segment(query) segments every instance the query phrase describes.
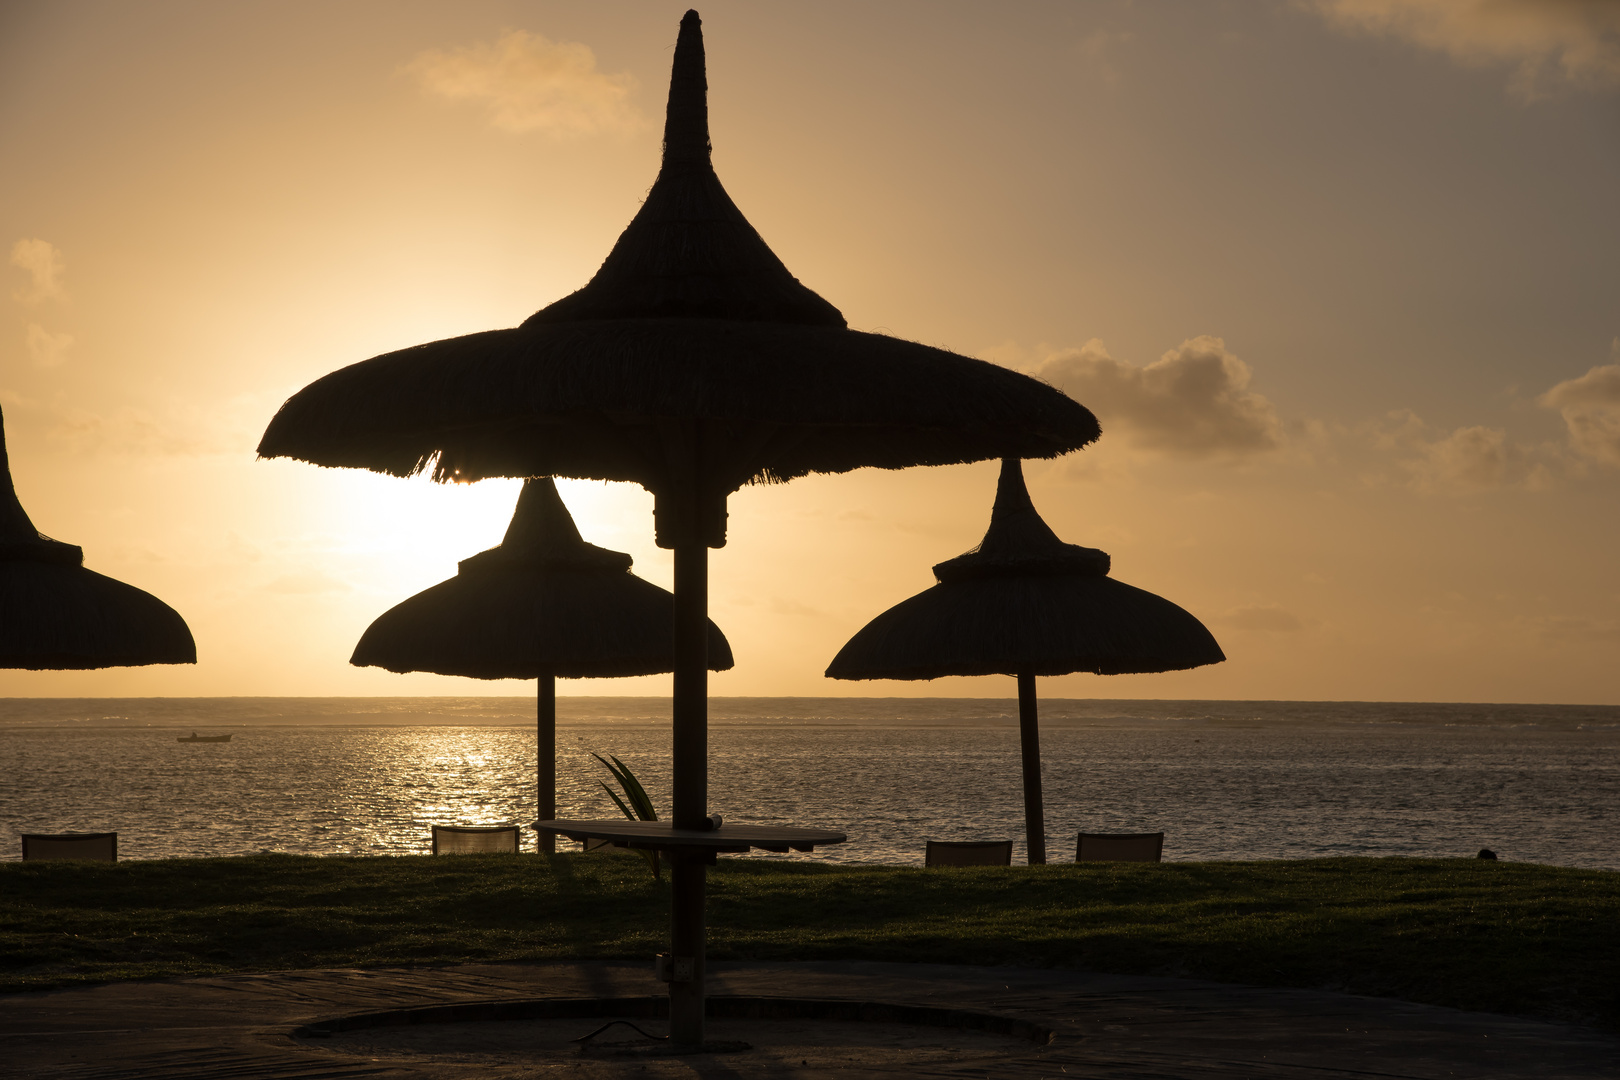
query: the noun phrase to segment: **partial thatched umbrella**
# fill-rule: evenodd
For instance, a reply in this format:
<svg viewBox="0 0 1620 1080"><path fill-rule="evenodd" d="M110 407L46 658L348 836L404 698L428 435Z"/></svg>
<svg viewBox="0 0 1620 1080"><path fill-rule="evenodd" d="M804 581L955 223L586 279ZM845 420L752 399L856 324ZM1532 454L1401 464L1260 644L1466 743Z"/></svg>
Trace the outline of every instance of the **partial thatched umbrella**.
<svg viewBox="0 0 1620 1080"><path fill-rule="evenodd" d="M350 663L398 672L422 671L486 679L538 679L537 801L540 821L556 819L556 678L624 677L669 672L673 666L674 595L630 573L632 556L585 543L550 477L525 481L502 544L460 562L458 575L411 597L378 617L361 637ZM717 626L708 622L708 668L725 671L734 665L730 646ZM555 835L540 833L541 851L555 851Z"/></svg>
<svg viewBox="0 0 1620 1080"><path fill-rule="evenodd" d="M1099 435L1091 413L1048 385L994 365L912 342L849 330L837 309L796 280L729 199L710 164L704 54L699 17L684 16L674 56L662 168L644 203L591 282L512 329L478 333L387 354L326 375L291 398L272 421L259 447L260 455L407 475L430 468L437 479L552 475L635 481L654 493L658 544L674 549L676 613L673 701L674 832L695 834L708 828L705 644L708 548L725 544L726 496L744 483L784 481L811 473L960 463L1005 456L1048 458L1080 448ZM682 856L675 866L675 952L694 974L672 985L672 1032L679 1043L702 1040L702 861Z"/></svg>
<svg viewBox="0 0 1620 1080"><path fill-rule="evenodd" d="M1107 577L1112 562L1105 552L1060 541L1032 506L1018 459L1004 459L989 528L979 547L933 567L938 584L877 616L844 645L825 672L830 678L920 680L951 675L1016 675L1019 695L1028 860L1032 865L1046 862L1035 676L1088 672L1104 675L1182 670L1223 661L1226 657L1211 634L1193 615L1166 599Z"/></svg>
<svg viewBox="0 0 1620 1080"><path fill-rule="evenodd" d="M178 613L149 593L83 568L83 549L45 537L34 526L16 496L5 445L3 419L0 414L0 667L36 670L72 670L196 662L195 644L187 625Z"/></svg>

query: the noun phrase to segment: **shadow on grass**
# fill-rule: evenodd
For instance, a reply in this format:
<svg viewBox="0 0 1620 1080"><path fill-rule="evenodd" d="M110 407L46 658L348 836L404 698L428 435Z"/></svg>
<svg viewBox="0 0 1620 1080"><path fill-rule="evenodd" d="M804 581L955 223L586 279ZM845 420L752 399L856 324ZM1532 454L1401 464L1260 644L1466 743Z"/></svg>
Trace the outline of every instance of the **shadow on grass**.
<svg viewBox="0 0 1620 1080"><path fill-rule="evenodd" d="M719 960L874 960L1067 967L1348 991L1460 1007L1620 1026L1620 981L1612 976L1620 942L1620 873L1471 860L1341 859L1239 863L1098 864L935 870L725 859L710 874L710 955ZM280 855L122 863L15 863L0 865L0 989L17 990L95 981L298 968L567 959L646 959L665 945L668 885L654 881L639 856L598 854L313 858Z"/></svg>

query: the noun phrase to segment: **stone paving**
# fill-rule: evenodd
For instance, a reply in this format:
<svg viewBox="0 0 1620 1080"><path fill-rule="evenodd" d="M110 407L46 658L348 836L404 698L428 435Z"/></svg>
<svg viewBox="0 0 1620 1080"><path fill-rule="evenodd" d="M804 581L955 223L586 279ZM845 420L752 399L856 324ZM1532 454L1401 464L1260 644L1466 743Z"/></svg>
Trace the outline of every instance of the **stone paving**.
<svg viewBox="0 0 1620 1080"><path fill-rule="evenodd" d="M1221 1078L1612 1078L1620 1076L1620 1036L1581 1028L1348 995L1067 971L850 962L712 965L710 994L921 1005L1019 1019L1054 1033L1047 1044L993 1033L856 1021L716 1020L710 1037L747 1041L750 1051L674 1057L580 1051L572 1041L601 1022L582 1018L437 1023L346 1031L320 1038L298 1034L303 1026L358 1013L468 1002L653 997L663 990L646 965L619 963L461 965L444 968L308 971L210 977L0 996L0 1074L10 1077L318 1080L357 1077L422 1080L428 1078L791 1077ZM656 1034L659 1021L635 1021Z"/></svg>

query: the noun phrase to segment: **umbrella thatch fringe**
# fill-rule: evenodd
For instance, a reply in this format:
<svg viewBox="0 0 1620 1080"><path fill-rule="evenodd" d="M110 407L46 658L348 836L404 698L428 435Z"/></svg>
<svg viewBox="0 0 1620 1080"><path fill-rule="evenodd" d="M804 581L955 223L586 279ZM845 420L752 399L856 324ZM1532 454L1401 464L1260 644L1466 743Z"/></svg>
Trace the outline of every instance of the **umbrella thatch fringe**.
<svg viewBox="0 0 1620 1080"><path fill-rule="evenodd" d="M0 667L39 670L72 670L155 664L196 663L194 638L180 615L157 598L137 588L80 567L29 560L0 561Z"/></svg>
<svg viewBox="0 0 1620 1080"><path fill-rule="evenodd" d="M622 318L711 318L837 327L847 325L837 308L796 280L731 200L712 168L707 116L705 59L700 20L694 10L684 16L676 45L667 111L662 169L646 200L592 280L585 287L539 311L526 324Z"/></svg>
<svg viewBox="0 0 1620 1080"><path fill-rule="evenodd" d="M605 571L556 574L517 571L499 575L460 575L423 591L384 613L365 631L349 662L358 666L378 666L394 672L423 671L485 679L532 678L550 675L566 678L621 677L672 671L674 599L670 593L629 573ZM725 636L709 622L708 668L727 671L734 662Z"/></svg>
<svg viewBox="0 0 1620 1080"><path fill-rule="evenodd" d="M468 335L385 354L326 375L290 399L273 418L258 448L259 455L408 476L430 468L438 481L549 475L661 484L660 426L690 421L716 446L748 446L747 456L719 452L710 465L727 491L745 483L851 470L956 464L1003 456L1050 458L1087 445L1101 433L1090 410L1050 387L1010 370L915 342L849 330L701 319L630 319L614 321L544 324Z"/></svg>
<svg viewBox="0 0 1620 1080"><path fill-rule="evenodd" d="M1226 659L1214 637L1194 616L1162 597L1102 576L983 578L942 583L878 615L843 646L825 672L829 678L928 680L948 676L1091 673L1106 675L1184 670Z"/></svg>

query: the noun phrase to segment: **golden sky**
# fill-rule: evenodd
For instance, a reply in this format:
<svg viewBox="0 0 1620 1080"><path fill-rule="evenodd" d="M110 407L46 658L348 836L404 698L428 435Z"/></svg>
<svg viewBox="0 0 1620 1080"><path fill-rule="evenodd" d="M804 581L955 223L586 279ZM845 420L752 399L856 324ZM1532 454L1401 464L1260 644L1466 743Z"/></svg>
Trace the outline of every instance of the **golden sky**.
<svg viewBox="0 0 1620 1080"><path fill-rule="evenodd" d="M841 308L851 325L944 346L1041 375L1095 410L1105 434L1090 450L1026 468L1036 504L1063 539L1109 550L1116 578L1176 600L1213 629L1230 660L1192 673L1043 679L1043 695L1620 703L1620 4L1574 0L1206 0L995 5L929 2L704 5L715 164L734 199L798 278ZM18 495L42 532L84 547L88 567L156 593L189 620L200 663L82 673L0 672L3 696L527 693L523 685L350 668L349 651L371 619L501 538L517 482L448 487L254 457L258 436L282 400L321 374L387 350L518 321L589 279L655 177L667 71L682 3L3 1L0 14L0 393ZM712 554L711 614L732 639L738 667L711 680L714 694L1009 695L1007 678L835 684L820 674L840 645L873 615L932 584L931 565L976 545L987 521L997 467L985 465L813 478L733 495L729 546ZM653 543L650 495L627 485L561 484L587 540L634 554L637 573L668 587L671 562ZM564 683L562 692L664 694L668 678Z"/></svg>

